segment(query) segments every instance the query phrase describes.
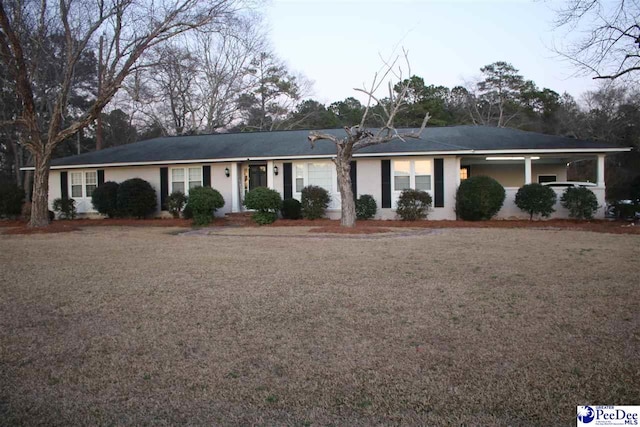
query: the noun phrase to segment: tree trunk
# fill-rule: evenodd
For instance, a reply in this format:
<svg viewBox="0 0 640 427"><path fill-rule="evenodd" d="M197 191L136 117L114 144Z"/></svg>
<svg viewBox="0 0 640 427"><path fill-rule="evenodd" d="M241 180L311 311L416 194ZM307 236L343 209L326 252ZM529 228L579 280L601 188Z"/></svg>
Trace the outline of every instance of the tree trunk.
<svg viewBox="0 0 640 427"><path fill-rule="evenodd" d="M44 153L38 153L34 155L35 167L33 181L32 205L31 210L31 218L29 224L30 227L44 227L49 224L48 205L49 169L52 155Z"/></svg>
<svg viewBox="0 0 640 427"><path fill-rule="evenodd" d="M102 150L103 146L103 132L102 113L100 113L96 119L96 151ZM80 135L79 131L77 135L78 141L79 142L80 140ZM78 150L78 154L80 154L79 148ZM80 144L78 144L78 147L80 147Z"/></svg>
<svg viewBox="0 0 640 427"><path fill-rule="evenodd" d="M32 180L33 172L29 170L24 172L24 176L23 187L25 194L25 202L31 203L31 200Z"/></svg>
<svg viewBox="0 0 640 427"><path fill-rule="evenodd" d="M346 227L355 227L356 219L355 204L350 174L351 164L351 156L347 155L345 151L339 150L335 160L337 173L338 173L338 184L341 197L341 226Z"/></svg>

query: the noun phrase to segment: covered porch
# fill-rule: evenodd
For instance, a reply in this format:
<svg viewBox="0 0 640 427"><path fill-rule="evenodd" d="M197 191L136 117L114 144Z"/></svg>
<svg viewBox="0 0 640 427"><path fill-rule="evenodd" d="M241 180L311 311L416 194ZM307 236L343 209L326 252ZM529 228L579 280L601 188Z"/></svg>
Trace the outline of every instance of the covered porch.
<svg viewBox="0 0 640 427"><path fill-rule="evenodd" d="M596 169L595 174L596 178L595 187L588 187L598 198L599 208L595 218L603 218L605 206L605 154L595 154L591 155L583 154L537 154L535 155L482 155L462 156L457 159L460 164L460 171L458 185L463 180L473 176L489 176L495 179L505 188L506 196L503 206L495 217L505 219L524 218L528 216L515 205L515 195L521 186L532 183L561 182L567 181L567 168L573 162L588 160L595 160ZM553 187L559 197L552 218L568 218L568 212L560 205L560 198L566 187Z"/></svg>

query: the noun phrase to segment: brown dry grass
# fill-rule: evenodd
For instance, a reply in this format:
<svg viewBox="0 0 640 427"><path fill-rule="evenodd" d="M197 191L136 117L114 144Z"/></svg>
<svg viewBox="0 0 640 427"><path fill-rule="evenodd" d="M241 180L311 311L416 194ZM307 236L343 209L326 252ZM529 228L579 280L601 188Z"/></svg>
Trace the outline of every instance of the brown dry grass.
<svg viewBox="0 0 640 427"><path fill-rule="evenodd" d="M307 228L226 228L183 235L166 228L94 227L59 235L0 236L0 424L97 425L229 425L361 425L365 424L490 425L566 425L573 422L577 404L632 404L640 401L640 312L638 308L640 237L570 231L499 229L394 230L385 234L334 236L309 233Z"/></svg>

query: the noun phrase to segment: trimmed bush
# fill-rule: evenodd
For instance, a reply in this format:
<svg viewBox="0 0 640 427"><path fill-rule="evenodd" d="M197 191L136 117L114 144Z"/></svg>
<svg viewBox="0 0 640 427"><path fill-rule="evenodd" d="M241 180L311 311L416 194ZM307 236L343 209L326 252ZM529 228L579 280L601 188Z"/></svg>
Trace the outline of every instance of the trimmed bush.
<svg viewBox="0 0 640 427"><path fill-rule="evenodd" d="M216 210L223 207L225 203L223 197L218 191L213 189L210 187L195 187L190 190L188 202L185 212L188 208L193 217L193 225L200 226L208 225L213 219Z"/></svg>
<svg viewBox="0 0 640 427"><path fill-rule="evenodd" d="M470 221L485 220L491 219L501 208L504 202L506 194L504 188L493 178L486 176L475 176L462 181L456 193L456 213L461 219Z"/></svg>
<svg viewBox="0 0 640 427"><path fill-rule="evenodd" d="M0 217L9 217L13 218L21 215L22 206L25 196L24 190L14 183L8 182L0 183Z"/></svg>
<svg viewBox="0 0 640 427"><path fill-rule="evenodd" d="M255 223L259 225L263 225L270 224L276 221L278 216L276 212L257 211L252 214L252 218Z"/></svg>
<svg viewBox="0 0 640 427"><path fill-rule="evenodd" d="M594 214L598 208L598 204L596 196L591 190L585 187L568 187L561 197L561 202L562 206L569 210L569 216L576 219L592 219Z"/></svg>
<svg viewBox="0 0 640 427"><path fill-rule="evenodd" d="M145 180L138 178L132 178L121 183L117 192L117 206L118 214L127 217L143 218L151 214L155 211L157 204L156 193L152 186Z"/></svg>
<svg viewBox="0 0 640 427"><path fill-rule="evenodd" d="M296 199L287 199L282 202L281 210L281 214L284 219L288 219L297 220L302 218L302 214L301 203Z"/></svg>
<svg viewBox="0 0 640 427"><path fill-rule="evenodd" d="M75 200L71 198L58 198L53 201L53 210L58 214L60 218L67 219L74 219L77 213L75 204Z"/></svg>
<svg viewBox="0 0 640 427"><path fill-rule="evenodd" d="M258 187L246 193L243 203L248 209L257 210L253 213L252 217L255 222L261 225L272 223L277 219L277 213L281 206L282 202L280 194L276 191L265 187Z"/></svg>
<svg viewBox="0 0 640 427"><path fill-rule="evenodd" d="M357 199L355 203L356 217L360 220L365 220L373 218L376 214L377 210L377 205L375 200L372 195L364 194Z"/></svg>
<svg viewBox="0 0 640 427"><path fill-rule="evenodd" d="M173 191L167 198L166 202L167 208L174 218L179 218L181 213L186 205L188 200L187 196L183 193L179 191Z"/></svg>
<svg viewBox="0 0 640 427"><path fill-rule="evenodd" d="M532 220L534 214L544 217L548 217L556 210L552 207L555 205L557 198L556 192L550 187L535 183L531 184L527 184L521 187L516 194L515 199L515 203L518 208L530 214L530 220Z"/></svg>
<svg viewBox="0 0 640 427"><path fill-rule="evenodd" d="M310 220L317 219L324 217L327 208L330 202L331 198L328 192L324 188L317 186L307 186L302 189L301 196L301 208L303 217Z"/></svg>
<svg viewBox="0 0 640 427"><path fill-rule="evenodd" d="M187 203L182 211L182 217L185 219L193 219L193 213L190 205L189 204L187 199Z"/></svg>
<svg viewBox="0 0 640 427"><path fill-rule="evenodd" d="M403 221L413 221L427 218L427 212L432 204L432 197L427 192L413 189L404 189L399 197L397 204L396 212Z"/></svg>
<svg viewBox="0 0 640 427"><path fill-rule="evenodd" d="M106 215L110 218L117 216L118 209L117 204L117 199L119 184L112 181L108 181L97 187L93 192L91 196L92 206L100 213Z"/></svg>

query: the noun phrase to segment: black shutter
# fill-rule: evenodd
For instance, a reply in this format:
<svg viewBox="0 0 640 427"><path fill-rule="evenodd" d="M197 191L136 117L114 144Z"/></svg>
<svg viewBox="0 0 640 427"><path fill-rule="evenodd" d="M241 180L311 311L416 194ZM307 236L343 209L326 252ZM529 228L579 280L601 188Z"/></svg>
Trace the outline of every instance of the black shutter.
<svg viewBox="0 0 640 427"><path fill-rule="evenodd" d="M354 200L356 200L358 196L357 195L357 162L355 161L351 161L350 166L350 174L351 184Z"/></svg>
<svg viewBox="0 0 640 427"><path fill-rule="evenodd" d="M61 198L64 199L68 199L68 174L65 170L60 173L60 182Z"/></svg>
<svg viewBox="0 0 640 427"><path fill-rule="evenodd" d="M161 203L161 210L167 210L166 203L168 195L168 168L163 166L160 170L160 187L161 195L160 193Z"/></svg>
<svg viewBox="0 0 640 427"><path fill-rule="evenodd" d="M203 178L203 187L211 187L211 166L203 166L202 172Z"/></svg>
<svg viewBox="0 0 640 427"><path fill-rule="evenodd" d="M104 170L97 170L97 186L101 186L105 181L104 174Z"/></svg>
<svg viewBox="0 0 640 427"><path fill-rule="evenodd" d="M381 176L382 204L382 208L391 208L391 160L381 160Z"/></svg>
<svg viewBox="0 0 640 427"><path fill-rule="evenodd" d="M292 199L292 163L283 163L283 171L284 193L284 200Z"/></svg>
<svg viewBox="0 0 640 427"><path fill-rule="evenodd" d="M434 173L435 177L434 182L434 207L444 207L444 159L440 158L436 158L434 161Z"/></svg>

